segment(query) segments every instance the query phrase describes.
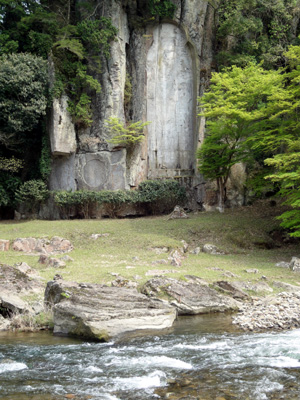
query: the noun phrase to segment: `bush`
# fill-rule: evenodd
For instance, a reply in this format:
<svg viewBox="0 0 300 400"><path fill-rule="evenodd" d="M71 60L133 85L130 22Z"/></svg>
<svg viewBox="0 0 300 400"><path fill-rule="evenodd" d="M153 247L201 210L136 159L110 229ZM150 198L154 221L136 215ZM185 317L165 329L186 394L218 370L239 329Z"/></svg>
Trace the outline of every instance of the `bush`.
<svg viewBox="0 0 300 400"><path fill-rule="evenodd" d="M45 183L41 180L29 180L22 184L16 192L15 198L18 203L25 203L30 211L36 210L37 206L48 198L49 192Z"/></svg>
<svg viewBox="0 0 300 400"><path fill-rule="evenodd" d="M185 201L186 197L186 193L185 188L180 185L176 180L149 180L142 182L139 186L139 202L148 204L148 211L153 214L170 212L177 204L181 204Z"/></svg>
<svg viewBox="0 0 300 400"><path fill-rule="evenodd" d="M58 191L54 193L54 202L62 209L65 214L69 215L72 208L76 210L76 213L81 215L85 218L91 218L92 210L99 205L104 205L110 217L116 217L120 209L124 204L131 205L135 204L137 206L142 205L146 205L149 213L154 214L162 213L171 211L176 204L181 204L185 199L185 190L177 181L171 180L160 181L158 180L151 180L141 183L138 190L132 191L121 190L115 191L105 190L96 192L96 191L81 190L73 192L65 191Z"/></svg>

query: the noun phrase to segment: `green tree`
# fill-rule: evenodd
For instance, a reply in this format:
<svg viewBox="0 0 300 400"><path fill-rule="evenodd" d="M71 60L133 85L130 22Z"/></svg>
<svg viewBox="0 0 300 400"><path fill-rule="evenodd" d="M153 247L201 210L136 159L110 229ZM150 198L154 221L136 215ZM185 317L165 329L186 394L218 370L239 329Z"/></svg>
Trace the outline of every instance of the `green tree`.
<svg viewBox="0 0 300 400"><path fill-rule="evenodd" d="M226 199L226 187L232 166L237 163L248 161L253 155L249 147L248 139L256 129L256 124L266 119L266 111L268 107L268 100L273 94L283 92L283 77L278 71L267 71L253 63L244 68L234 66L221 73L216 73L212 75L210 90L199 100L203 111L199 115L205 116L207 120L206 124L207 128L204 141L197 153L199 164L199 171L208 179L216 180L218 189L219 209L223 212Z"/></svg>
<svg viewBox="0 0 300 400"><path fill-rule="evenodd" d="M285 200L285 204L290 206L290 210L283 213L280 217L282 221L282 226L289 229L292 236L300 237L300 132L300 120L299 116L300 106L300 46L291 46L285 55L289 61L289 65L290 69L285 74L286 86L284 95L274 94L272 103L272 113L270 119L271 121L280 119L281 124L277 124L276 129L272 129L266 130L265 134L259 131L256 133L256 146L261 146L273 154L265 159L265 164L273 169L273 173L269 174L266 178L278 185L280 189L279 193Z"/></svg>
<svg viewBox="0 0 300 400"><path fill-rule="evenodd" d="M0 143L7 148L16 148L26 141L28 132L31 132L37 125L46 112L47 102L47 87L48 83L47 62L41 58L30 54L23 54L0 55Z"/></svg>
<svg viewBox="0 0 300 400"><path fill-rule="evenodd" d="M218 50L217 58L221 66L237 65L244 66L250 61L263 62L266 68L272 68L285 65L284 53L292 42L297 40L295 27L293 20L297 18L299 7L298 0L221 0L217 9L218 16L217 33L219 52Z"/></svg>

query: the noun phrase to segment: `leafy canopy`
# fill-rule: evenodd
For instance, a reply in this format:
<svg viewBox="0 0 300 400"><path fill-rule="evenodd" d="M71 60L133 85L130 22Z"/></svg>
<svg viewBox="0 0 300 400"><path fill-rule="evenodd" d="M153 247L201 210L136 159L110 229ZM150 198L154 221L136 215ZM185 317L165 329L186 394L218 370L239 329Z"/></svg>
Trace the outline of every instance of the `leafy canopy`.
<svg viewBox="0 0 300 400"><path fill-rule="evenodd" d="M47 66L47 62L41 58L30 54L21 54L4 55L0 56L0 142L8 148L14 148L25 142L27 137L26 133L32 131L46 113L47 101L47 87L48 81Z"/></svg>

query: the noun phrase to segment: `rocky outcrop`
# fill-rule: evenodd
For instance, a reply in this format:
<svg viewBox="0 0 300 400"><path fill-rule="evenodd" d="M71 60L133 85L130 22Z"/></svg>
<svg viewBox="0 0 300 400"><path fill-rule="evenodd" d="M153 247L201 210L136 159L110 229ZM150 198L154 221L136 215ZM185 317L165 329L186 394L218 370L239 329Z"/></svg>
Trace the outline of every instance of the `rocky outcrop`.
<svg viewBox="0 0 300 400"><path fill-rule="evenodd" d="M31 314L33 315L42 310L42 307L39 303L39 298L42 298L44 291L44 285L39 278L36 272L24 263L22 263L14 267L8 265L0 264L0 330L5 330L9 329L11 322L10 318L17 314ZM30 303L26 300L23 299L24 298L32 297L36 300Z"/></svg>
<svg viewBox="0 0 300 400"><path fill-rule="evenodd" d="M147 178L178 177L191 187L191 197L203 197L202 181L197 171L195 154L199 143L202 139L205 125L203 119L197 119L197 96L201 95L208 84L212 68L214 28L214 8L209 1L196 2L193 0L175 1L176 11L173 18L164 19L141 16L141 5L134 1L121 2L117 0L110 1L98 0L94 18L110 17L113 25L118 29L116 40L111 43L110 59L102 59L101 72L94 72L95 79L99 80L102 88L101 92L92 95L93 124L88 128L76 127L76 149L74 153L73 126L68 124L68 115L65 96L54 102L51 126L51 139L53 159L50 188L56 190L92 189L96 190L109 189L113 190L134 187ZM151 122L145 130L145 140L133 150L122 149L111 144L109 135L104 122L111 116L117 116L121 121L130 120Z"/></svg>
<svg viewBox="0 0 300 400"><path fill-rule="evenodd" d="M220 294L215 290L211 288L201 279L195 276L186 276L186 281L177 280L172 278L160 277L154 278L150 280L143 286L142 291L145 294L153 298L164 298L168 300L169 304L176 308L179 315L191 315L215 312L235 311L239 309L240 303L232 298Z"/></svg>
<svg viewBox="0 0 300 400"><path fill-rule="evenodd" d="M154 299L150 299L146 296L137 292L135 289L129 289L121 287L109 287L98 284L81 284L66 282L60 279L59 280L48 282L45 294L45 302L47 306L53 306L54 322L54 333L62 335L71 335L83 337L94 340L106 341L116 337L136 331L159 330L171 327L176 317L176 310L165 303Z"/></svg>

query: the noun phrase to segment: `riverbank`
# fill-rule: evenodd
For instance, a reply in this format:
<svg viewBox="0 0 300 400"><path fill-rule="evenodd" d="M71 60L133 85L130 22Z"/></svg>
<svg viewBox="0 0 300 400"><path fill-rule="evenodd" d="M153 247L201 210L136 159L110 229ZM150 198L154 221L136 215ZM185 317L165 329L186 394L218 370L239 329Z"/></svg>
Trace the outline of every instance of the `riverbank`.
<svg viewBox="0 0 300 400"><path fill-rule="evenodd" d="M17 267L23 262L38 275L44 289L48 281L58 275L67 281L102 284L112 287L131 287L141 291L147 281L158 278L172 279L187 284L191 276L197 277L198 283L209 286L220 294L231 297L240 302L250 304L252 298L274 295L286 290L282 284L293 284L296 291L300 281L300 273L287 268L289 261L300 254L299 242L290 238L281 229L275 217L281 213L282 209L268 202L260 202L255 205L238 209L228 210L223 214L217 212L190 214L188 219L168 220L166 216L135 219L107 220L42 221L1 221L1 239L6 239L12 243L18 238L34 238L43 239L45 243L55 236L59 235L70 242L72 247L67 256L62 254L50 254L47 262L41 263L41 255L37 252L16 251L11 248L0 253L1 263ZM43 292L39 293L21 294L23 300L32 304L43 304ZM180 301L173 296L173 302L183 305L181 294ZM165 292L162 297L170 298L170 293Z"/></svg>

